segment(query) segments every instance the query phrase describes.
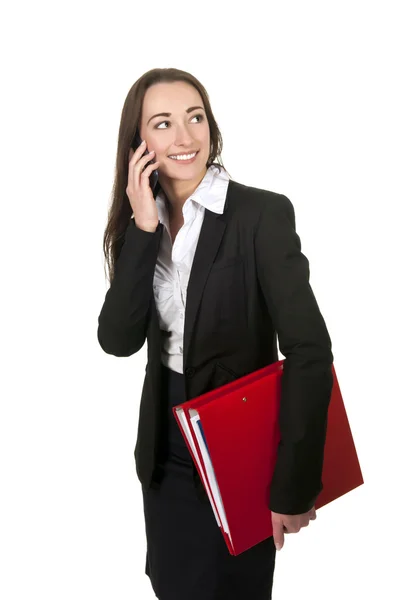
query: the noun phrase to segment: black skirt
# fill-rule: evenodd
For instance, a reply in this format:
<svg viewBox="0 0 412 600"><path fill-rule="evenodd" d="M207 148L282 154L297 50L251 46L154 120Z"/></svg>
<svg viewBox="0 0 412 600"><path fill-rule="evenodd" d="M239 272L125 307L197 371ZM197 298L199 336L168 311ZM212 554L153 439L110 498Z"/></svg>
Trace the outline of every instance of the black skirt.
<svg viewBox="0 0 412 600"><path fill-rule="evenodd" d="M162 366L162 391L165 408L167 412L163 458L159 466L164 474L158 489L142 490L147 544L146 565L145 573L149 576L155 594L161 600L271 600L272 592L276 550L272 536L236 557L229 552L208 499L202 502L195 490L192 460L172 411L172 407L185 401L184 375Z"/></svg>

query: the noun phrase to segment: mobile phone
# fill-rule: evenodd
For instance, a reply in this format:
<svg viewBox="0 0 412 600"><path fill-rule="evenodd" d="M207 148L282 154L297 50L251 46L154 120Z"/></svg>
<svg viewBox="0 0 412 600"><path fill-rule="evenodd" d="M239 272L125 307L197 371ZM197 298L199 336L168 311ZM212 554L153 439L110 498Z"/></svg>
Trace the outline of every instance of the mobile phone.
<svg viewBox="0 0 412 600"><path fill-rule="evenodd" d="M150 186L152 190L153 195L155 196L155 189L157 185L158 181L158 171L156 168L149 176L149 180ZM137 130L134 138L132 144L132 148L134 152L142 142L139 132ZM150 160L145 166L143 170L149 165L155 163L154 159ZM149 153L147 146L143 156L147 155Z"/></svg>

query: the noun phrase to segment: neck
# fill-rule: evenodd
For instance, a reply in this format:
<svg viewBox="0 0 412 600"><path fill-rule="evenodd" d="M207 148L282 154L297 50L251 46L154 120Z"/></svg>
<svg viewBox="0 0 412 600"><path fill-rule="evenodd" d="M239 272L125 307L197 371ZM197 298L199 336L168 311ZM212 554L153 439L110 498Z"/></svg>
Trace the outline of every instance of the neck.
<svg viewBox="0 0 412 600"><path fill-rule="evenodd" d="M186 201L197 188L205 176L207 171L206 166L204 169L195 180L182 180L167 178L163 178L159 172L159 182L167 198L170 218L179 218L182 214L183 206Z"/></svg>

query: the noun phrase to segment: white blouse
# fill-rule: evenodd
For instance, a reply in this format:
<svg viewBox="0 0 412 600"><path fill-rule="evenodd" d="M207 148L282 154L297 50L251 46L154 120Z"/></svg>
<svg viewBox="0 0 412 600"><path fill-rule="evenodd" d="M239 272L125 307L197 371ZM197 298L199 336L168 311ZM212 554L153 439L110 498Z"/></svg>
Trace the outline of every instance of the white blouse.
<svg viewBox="0 0 412 600"><path fill-rule="evenodd" d="M163 344L161 358L162 363L167 367L179 373L183 373L183 338L187 288L192 264L205 212L205 208L219 214L223 213L229 181L229 177L223 167L220 174L216 166L211 165L197 188L185 202L182 208L184 223L177 234L173 246L169 226L169 216L164 193L161 189L155 199L160 222L164 225L154 276L153 285L154 296L161 329L170 332L168 336L163 336Z"/></svg>

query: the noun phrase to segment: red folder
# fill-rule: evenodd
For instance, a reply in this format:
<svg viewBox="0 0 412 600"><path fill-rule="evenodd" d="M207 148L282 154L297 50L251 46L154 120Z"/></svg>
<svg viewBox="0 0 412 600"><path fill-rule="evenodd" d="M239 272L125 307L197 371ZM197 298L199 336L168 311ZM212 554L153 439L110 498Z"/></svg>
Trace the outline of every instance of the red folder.
<svg viewBox="0 0 412 600"><path fill-rule="evenodd" d="M281 360L174 407L173 412L209 498L217 521L230 553L236 556L273 535L269 499L269 489L275 466L280 433L278 422L283 364ZM322 477L323 488L315 504L316 510L364 483L352 435L335 371L332 364L333 384L329 408Z"/></svg>

